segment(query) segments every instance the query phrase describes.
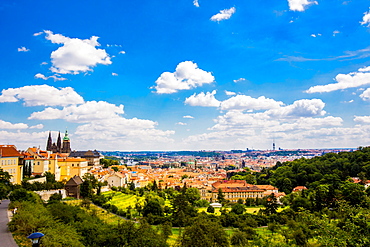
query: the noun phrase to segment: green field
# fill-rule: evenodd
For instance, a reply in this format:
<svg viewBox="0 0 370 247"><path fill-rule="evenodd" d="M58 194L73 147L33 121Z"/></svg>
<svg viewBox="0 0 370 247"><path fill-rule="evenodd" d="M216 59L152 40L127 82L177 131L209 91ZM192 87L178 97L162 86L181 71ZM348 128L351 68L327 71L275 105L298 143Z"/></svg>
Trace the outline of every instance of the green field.
<svg viewBox="0 0 370 247"><path fill-rule="evenodd" d="M106 210L99 207L92 203L90 204L89 208L81 207L81 204L82 200L69 200L64 202L70 205L79 206L88 212L93 215L95 215L106 223L109 224L116 224L116 225L123 219L116 215L111 213Z"/></svg>
<svg viewBox="0 0 370 247"><path fill-rule="evenodd" d="M112 196L112 198L108 203L116 206L120 209L125 209L130 206L132 207L130 208L135 208L136 203L144 204L145 198L130 194L124 194L120 192L110 191L102 193L105 197Z"/></svg>

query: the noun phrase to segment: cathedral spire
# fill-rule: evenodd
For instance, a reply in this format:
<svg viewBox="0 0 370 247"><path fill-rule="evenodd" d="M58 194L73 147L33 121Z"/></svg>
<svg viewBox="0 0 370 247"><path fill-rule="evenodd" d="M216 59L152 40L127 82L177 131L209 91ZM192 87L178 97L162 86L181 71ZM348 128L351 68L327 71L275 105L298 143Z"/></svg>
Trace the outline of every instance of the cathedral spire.
<svg viewBox="0 0 370 247"><path fill-rule="evenodd" d="M52 145L51 131L49 131L49 136L47 142L46 150L49 151L51 151Z"/></svg>
<svg viewBox="0 0 370 247"><path fill-rule="evenodd" d="M60 131L59 132L57 142L57 152L61 152L62 146L61 140Z"/></svg>

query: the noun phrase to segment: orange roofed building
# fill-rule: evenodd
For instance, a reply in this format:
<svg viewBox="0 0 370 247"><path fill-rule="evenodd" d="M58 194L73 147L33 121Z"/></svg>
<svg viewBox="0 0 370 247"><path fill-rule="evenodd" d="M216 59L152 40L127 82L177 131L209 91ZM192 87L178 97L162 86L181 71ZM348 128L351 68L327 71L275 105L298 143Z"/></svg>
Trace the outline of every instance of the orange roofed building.
<svg viewBox="0 0 370 247"><path fill-rule="evenodd" d="M19 162L20 157L22 156L20 152L19 153L14 145L0 145L0 168L4 169L3 170L3 171L8 172L11 177L10 182L17 184L21 184L22 179L23 175L23 170L22 166Z"/></svg>
<svg viewBox="0 0 370 247"><path fill-rule="evenodd" d="M277 194L279 193L277 188L273 186L269 185L255 185L249 184L244 180L220 180L215 182L209 187L200 188L201 198L213 202L217 201L218 194L220 189L221 189L225 199L231 202L237 202L239 198L245 201L248 198L254 198L252 199L262 198L271 194Z"/></svg>
<svg viewBox="0 0 370 247"><path fill-rule="evenodd" d="M264 194L265 190L261 189L255 185L249 184L246 181L242 180L221 180L212 184L211 196L210 200L214 202L217 201L218 193L220 189L221 189L224 196L226 200L228 200L232 202L237 202L239 198L240 199L245 200L248 198L253 198L255 199L264 197Z"/></svg>
<svg viewBox="0 0 370 247"><path fill-rule="evenodd" d="M80 158L67 158L66 157L58 159L58 167L60 170L60 180L68 180L74 176L78 176L82 177L87 173L88 169L88 162L86 159Z"/></svg>

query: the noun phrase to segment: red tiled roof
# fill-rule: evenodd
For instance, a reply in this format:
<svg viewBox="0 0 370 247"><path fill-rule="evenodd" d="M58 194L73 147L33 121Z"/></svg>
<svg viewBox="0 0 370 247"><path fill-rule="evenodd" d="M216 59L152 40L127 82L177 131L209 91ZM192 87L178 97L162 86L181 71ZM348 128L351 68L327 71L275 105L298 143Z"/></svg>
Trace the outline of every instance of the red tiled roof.
<svg viewBox="0 0 370 247"><path fill-rule="evenodd" d="M293 189L294 193L296 191L306 190L307 188L304 186L298 186L294 188Z"/></svg>
<svg viewBox="0 0 370 247"><path fill-rule="evenodd" d="M0 145L0 157L18 157L22 156L17 150L14 145Z"/></svg>

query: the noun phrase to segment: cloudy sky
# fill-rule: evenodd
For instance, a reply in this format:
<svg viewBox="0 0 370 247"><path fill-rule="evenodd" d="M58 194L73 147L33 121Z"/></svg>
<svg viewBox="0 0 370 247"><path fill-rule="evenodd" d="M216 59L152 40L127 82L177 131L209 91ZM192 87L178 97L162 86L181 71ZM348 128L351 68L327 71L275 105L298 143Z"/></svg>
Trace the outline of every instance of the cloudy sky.
<svg viewBox="0 0 370 247"><path fill-rule="evenodd" d="M272 149L273 139L280 148L344 148L370 145L370 2L363 0L278 0L272 1L196 0L79 1L1 0L0 5L0 55L0 144L15 144L19 150L32 146L40 146L43 150L50 130L55 141L58 132L68 130L74 150L96 149L101 150L197 150Z"/></svg>

